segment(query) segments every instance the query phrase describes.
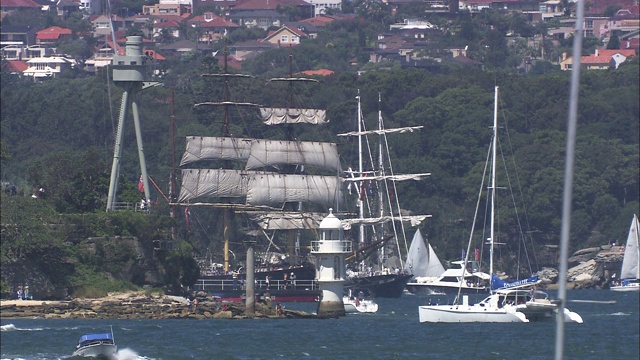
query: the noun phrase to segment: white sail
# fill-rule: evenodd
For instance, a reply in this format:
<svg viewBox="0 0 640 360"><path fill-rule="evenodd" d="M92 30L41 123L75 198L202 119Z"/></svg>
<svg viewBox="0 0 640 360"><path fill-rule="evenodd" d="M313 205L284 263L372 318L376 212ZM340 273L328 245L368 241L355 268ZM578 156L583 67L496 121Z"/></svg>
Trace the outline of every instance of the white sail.
<svg viewBox="0 0 640 360"><path fill-rule="evenodd" d="M640 274L639 259L640 255L639 242L639 224L637 216L634 213L634 217L630 227L624 253L621 272L620 279L640 279Z"/></svg>
<svg viewBox="0 0 640 360"><path fill-rule="evenodd" d="M326 110L322 109L308 109L286 108L260 108L260 116L264 123L268 125L287 124L307 123L308 124L323 124L328 122L326 119Z"/></svg>
<svg viewBox="0 0 640 360"><path fill-rule="evenodd" d="M181 160L180 165L181 166L194 162L202 160L248 160L252 139L224 137L214 137L188 136L186 139L186 149Z"/></svg>
<svg viewBox="0 0 640 360"><path fill-rule="evenodd" d="M428 241L425 241L419 229L415 233L409 249L405 266L405 271L417 277L437 277L443 274L445 270L436 254Z"/></svg>
<svg viewBox="0 0 640 360"><path fill-rule="evenodd" d="M247 176L242 176L248 172L237 170L213 169L182 169L182 184L178 200L178 202L182 203L203 197L244 197L247 193Z"/></svg>
<svg viewBox="0 0 640 360"><path fill-rule="evenodd" d="M325 205L329 207L337 206L340 201L339 181L338 177L334 176L267 174L262 174L249 177L246 203L250 205L281 205L287 202L307 202Z"/></svg>
<svg viewBox="0 0 640 360"><path fill-rule="evenodd" d="M266 140L254 140L251 145L250 154L246 166L247 170L262 168L267 166L280 165L304 165L315 166L337 171L340 171L340 162L336 143L316 142L288 141Z"/></svg>
<svg viewBox="0 0 640 360"><path fill-rule="evenodd" d="M302 229L317 229L320 223L327 214L313 213L289 212L257 212L250 215L251 220L253 221L264 230L279 230Z"/></svg>

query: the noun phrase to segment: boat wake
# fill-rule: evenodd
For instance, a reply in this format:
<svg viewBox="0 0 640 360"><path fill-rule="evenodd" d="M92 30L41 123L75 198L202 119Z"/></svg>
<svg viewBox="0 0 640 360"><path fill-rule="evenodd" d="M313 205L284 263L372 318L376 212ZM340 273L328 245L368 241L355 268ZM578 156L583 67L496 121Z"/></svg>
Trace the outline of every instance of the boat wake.
<svg viewBox="0 0 640 360"><path fill-rule="evenodd" d="M139 355L133 350L128 348L124 348L119 350L114 358L114 360L153 360L155 359Z"/></svg>
<svg viewBox="0 0 640 360"><path fill-rule="evenodd" d="M19 328L17 327L13 324L8 324L0 326L0 330L1 332L20 331L41 331L45 329L43 328Z"/></svg>

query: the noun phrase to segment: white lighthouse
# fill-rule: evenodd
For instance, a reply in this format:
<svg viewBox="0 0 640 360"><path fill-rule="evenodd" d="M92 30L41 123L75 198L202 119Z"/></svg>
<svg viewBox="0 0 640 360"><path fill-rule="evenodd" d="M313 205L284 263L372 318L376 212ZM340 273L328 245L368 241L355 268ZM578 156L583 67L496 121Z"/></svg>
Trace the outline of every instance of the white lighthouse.
<svg viewBox="0 0 640 360"><path fill-rule="evenodd" d="M319 240L311 242L312 248L311 253L316 256L316 277L319 287L322 292L317 312L318 316L327 318L332 317L345 316L345 311L343 301L343 286L346 274L345 267L345 260L346 254L352 251L351 241L344 240L344 236L343 227L341 222L332 212L331 208L329 215L322 220L319 226Z"/></svg>

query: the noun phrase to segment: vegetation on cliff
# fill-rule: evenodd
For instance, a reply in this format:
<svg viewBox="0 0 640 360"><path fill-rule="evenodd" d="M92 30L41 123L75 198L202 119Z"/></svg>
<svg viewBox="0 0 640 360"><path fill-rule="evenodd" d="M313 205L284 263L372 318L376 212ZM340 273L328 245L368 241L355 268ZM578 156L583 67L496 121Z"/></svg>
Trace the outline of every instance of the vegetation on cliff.
<svg viewBox="0 0 640 360"><path fill-rule="evenodd" d="M322 79L322 83L296 95L299 102L327 108L330 124L312 133L302 133L299 138L337 142L345 165L353 165L356 155L353 144L334 135L354 130L356 103L354 99L360 88L365 117L374 128L379 105L389 127L423 125L423 131L401 137L389 137L392 156L397 160L394 170L400 173L431 172L433 176L415 186L397 186L406 210L434 215L423 227L442 259L455 259L466 245L493 116L493 85L501 86L501 114L511 136L503 138L503 148L512 150L504 162L515 166L527 217L528 230L538 252L543 245L557 245L559 236L569 74L521 75L447 67L436 73L421 70L377 66L361 74L345 71ZM151 215L132 212L104 213L110 169L110 163L120 91L104 78L56 79L40 84L22 81L3 72L1 89L2 181L16 186L15 194L2 192L2 275L11 264L28 263L50 278L53 288L65 287L76 291L108 281L110 286L123 287L125 283L146 284L146 279L133 277L126 267L139 261L132 250L108 241L94 241L95 254L79 251L87 238L133 236L153 252L153 240L170 240L169 228L176 224L182 246L157 258L162 272L172 269L163 278L173 287L189 283L197 267L190 255L203 256L210 254L220 262L223 229L214 212L192 208L192 232L187 231L182 211L175 224L168 216L168 205L155 189ZM581 84L571 247L575 249L624 240L630 217L639 207L639 68L637 59L612 70L584 72ZM160 190L166 189L171 168L171 149L168 90L175 87L176 149L182 149L186 135L220 135L222 114L192 108L194 103L222 98L222 88L198 76L209 68L202 66L203 58L195 56L181 65L190 71L168 78L165 86L146 90L138 96L148 171ZM133 125L129 121L125 130L120 201L140 201L136 186L139 174ZM288 100L285 87L264 91L264 77L252 84L235 87L234 100L281 106ZM237 118L231 125L232 134L271 138L276 130L265 130L252 118ZM501 220L498 231L504 239L512 238L513 212L501 205ZM507 265L516 261L520 243L513 238L497 255ZM247 224L238 216L231 246L241 246ZM284 74L288 71L283 63L289 50L282 50L274 59L275 73ZM30 198L42 186L46 195L40 199ZM297 57L304 47L292 50ZM3 283L3 290L16 284ZM120 286L110 279L123 280Z"/></svg>

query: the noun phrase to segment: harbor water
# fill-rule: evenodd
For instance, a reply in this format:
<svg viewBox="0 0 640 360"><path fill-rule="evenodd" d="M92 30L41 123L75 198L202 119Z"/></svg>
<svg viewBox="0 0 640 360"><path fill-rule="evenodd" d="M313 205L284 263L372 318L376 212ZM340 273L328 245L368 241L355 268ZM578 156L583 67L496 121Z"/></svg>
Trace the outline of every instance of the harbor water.
<svg viewBox="0 0 640 360"><path fill-rule="evenodd" d="M418 323L418 306L430 302L447 302L446 298L435 296L420 297L405 294L399 299L377 299L379 310L376 314L351 314L338 319L255 319L233 320L93 320L1 319L1 359L69 359L81 335L98 332L108 332L111 325L119 350L118 359L350 359L553 359L555 343L555 325L553 321L522 324L440 324ZM575 290L568 292L568 308L581 314L584 324L565 324L565 359L639 359L639 293L617 293L605 290ZM284 305L288 308L314 312L318 304L310 303L291 303Z"/></svg>

